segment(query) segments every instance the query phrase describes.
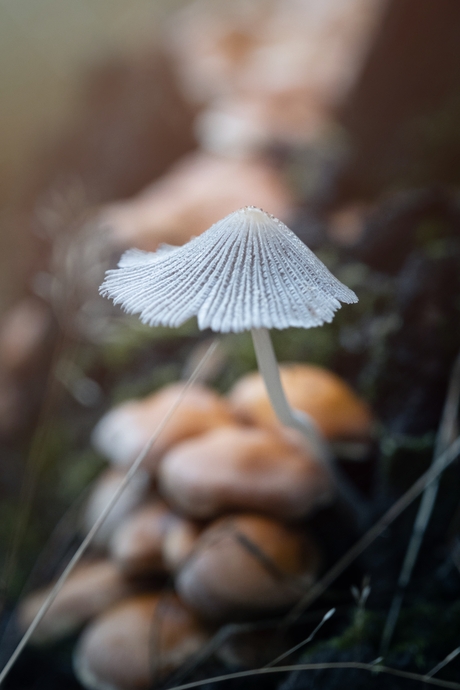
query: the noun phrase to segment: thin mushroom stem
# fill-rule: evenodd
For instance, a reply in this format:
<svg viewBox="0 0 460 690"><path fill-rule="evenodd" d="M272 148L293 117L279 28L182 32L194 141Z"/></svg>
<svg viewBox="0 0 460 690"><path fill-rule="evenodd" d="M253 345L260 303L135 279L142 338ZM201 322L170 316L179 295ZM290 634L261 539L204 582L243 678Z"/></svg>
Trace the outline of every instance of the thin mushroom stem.
<svg viewBox="0 0 460 690"><path fill-rule="evenodd" d="M333 457L328 445L314 421L306 413L293 409L287 400L281 381L278 364L269 332L267 328L252 328L251 332L259 370L263 379L273 408L281 423L302 433L317 460L325 467L340 494L352 508L357 520L361 523L366 523L368 516L368 512L354 488L337 470L333 465Z"/></svg>
<svg viewBox="0 0 460 690"><path fill-rule="evenodd" d="M299 430L306 438L315 456L324 464L329 464L330 453L326 443L315 423L308 415L292 408L288 402L281 382L278 364L269 332L266 328L251 329L253 342L259 370L263 378L273 408L279 420L286 426Z"/></svg>

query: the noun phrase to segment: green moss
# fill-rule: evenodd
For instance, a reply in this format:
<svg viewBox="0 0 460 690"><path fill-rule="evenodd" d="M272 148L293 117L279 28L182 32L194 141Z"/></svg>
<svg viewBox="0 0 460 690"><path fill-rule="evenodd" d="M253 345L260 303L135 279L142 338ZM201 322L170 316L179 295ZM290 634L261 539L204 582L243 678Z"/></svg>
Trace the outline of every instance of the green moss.
<svg viewBox="0 0 460 690"><path fill-rule="evenodd" d="M349 650L365 642L373 644L377 641L381 623L380 615L366 610L362 610L359 606L354 609L351 623L340 636L334 638L329 642L330 646L338 650Z"/></svg>
<svg viewBox="0 0 460 690"><path fill-rule="evenodd" d="M405 655L409 655L420 669L426 669L427 660L440 659L458 646L458 638L460 634L460 602L451 602L448 607L443 603L436 605L422 600L402 611L399 619L394 642L391 651L391 657L395 658Z"/></svg>
<svg viewBox="0 0 460 690"><path fill-rule="evenodd" d="M105 460L90 448L78 453L70 453L61 467L60 476L56 486L56 496L62 501L67 503L74 501L95 478L106 464Z"/></svg>
<svg viewBox="0 0 460 690"><path fill-rule="evenodd" d="M179 328L153 327L147 326L141 323L138 318L126 318L120 321L119 325L108 342L103 345L99 353L103 364L109 369L119 370L131 364L140 350L160 343L164 344L200 334L195 319L189 320Z"/></svg>
<svg viewBox="0 0 460 690"><path fill-rule="evenodd" d="M284 330L272 330L271 335L277 359L281 362L307 362L325 366L329 365L337 351L337 340L333 324L327 324L321 328L303 329L292 328ZM216 378L214 384L219 391L226 392L242 376L257 369L257 362L250 332L222 336L221 343L226 363L224 369Z"/></svg>
<svg viewBox="0 0 460 690"><path fill-rule="evenodd" d="M227 392L236 381L240 377L257 368L257 364L251 335L248 331L243 333L225 335L221 337L220 346L224 354L225 361L225 365L222 370L216 377L213 383L217 390L223 393Z"/></svg>
<svg viewBox="0 0 460 690"><path fill-rule="evenodd" d="M420 436L413 436L401 434L389 434L380 429L380 466L383 474L389 484L400 492L404 491L426 471L431 462L434 447L435 435L432 431Z"/></svg>
<svg viewBox="0 0 460 690"><path fill-rule="evenodd" d="M424 247L432 243L436 243L448 235L449 227L446 219L435 217L422 218L415 231L415 241L418 246Z"/></svg>
<svg viewBox="0 0 460 690"><path fill-rule="evenodd" d="M329 366L332 360L337 351L338 345L336 337L336 327L332 324L326 324L320 327L312 328L307 330L294 328L288 329L284 331L273 331L272 336L274 347L279 361L294 361L307 362L323 366Z"/></svg>
<svg viewBox="0 0 460 690"><path fill-rule="evenodd" d="M140 376L134 375L128 378L125 378L116 384L111 394L111 403L115 405L130 399L144 397L165 386L180 379L181 375L182 367L179 362L169 362L169 363L154 366L148 373Z"/></svg>

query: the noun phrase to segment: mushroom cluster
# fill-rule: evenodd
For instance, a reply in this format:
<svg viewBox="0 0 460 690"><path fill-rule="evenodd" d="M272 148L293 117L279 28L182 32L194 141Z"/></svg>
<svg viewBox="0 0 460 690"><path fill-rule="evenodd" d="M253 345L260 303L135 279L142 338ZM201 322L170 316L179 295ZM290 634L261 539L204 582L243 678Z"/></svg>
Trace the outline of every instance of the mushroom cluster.
<svg viewBox="0 0 460 690"><path fill-rule="evenodd" d="M190 389L143 466L109 516L90 555L70 577L35 632L35 642L49 641L83 629L75 650L75 670L86 688L147 688L185 662L202 648L217 625L281 612L296 602L314 582L321 565L321 544L315 544L303 520L335 497L328 471L314 457L298 431L284 429L269 412L269 402L259 374L250 374L241 379L225 397L197 382ZM116 490L131 462L184 384L176 382L141 400L126 402L109 411L94 428L93 443L109 462L109 467L99 477L86 504L82 522L92 524ZM281 375L289 402L312 416L329 440L370 439L372 416L365 403L338 376L318 367L296 364L281 366ZM48 594L48 589L30 594L20 609L20 624L26 628Z"/></svg>

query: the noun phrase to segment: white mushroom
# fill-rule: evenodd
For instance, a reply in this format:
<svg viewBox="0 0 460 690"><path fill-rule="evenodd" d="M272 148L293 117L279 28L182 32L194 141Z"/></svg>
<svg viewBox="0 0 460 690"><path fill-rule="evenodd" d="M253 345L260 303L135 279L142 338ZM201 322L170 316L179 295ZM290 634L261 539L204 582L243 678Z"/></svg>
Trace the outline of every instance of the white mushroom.
<svg viewBox="0 0 460 690"><path fill-rule="evenodd" d="M331 321L342 302L353 303L357 301L356 295L332 275L323 263L279 220L257 208L250 206L234 212L182 247L157 255L153 253L108 272L100 293L110 297L128 312L138 314L145 324L177 327L193 316L197 316L199 329L209 328L219 332L236 332L251 330L259 367L276 413L282 423L298 429L304 434L319 458L326 460L328 453L321 436L312 420L290 408L281 385L279 373L268 330L272 328L283 329L293 326L309 328Z"/></svg>

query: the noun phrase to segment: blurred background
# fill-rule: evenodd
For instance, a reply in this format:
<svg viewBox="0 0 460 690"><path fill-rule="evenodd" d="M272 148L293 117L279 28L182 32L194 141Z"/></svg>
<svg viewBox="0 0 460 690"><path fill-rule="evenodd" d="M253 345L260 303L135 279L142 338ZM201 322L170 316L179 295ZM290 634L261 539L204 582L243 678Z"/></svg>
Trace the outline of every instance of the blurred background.
<svg viewBox="0 0 460 690"><path fill-rule="evenodd" d="M339 500L292 515L270 515L289 529L311 530L322 557L313 577L318 577L428 468L440 431L452 441L456 436L455 361L460 344L460 4L455 0L101 0L0 0L0 528L1 660L4 664L30 615L28 594L46 586L61 570L104 501L104 482L119 481L139 439L159 421L155 396L189 375L211 338L189 322L176 331L146 327L97 295L104 274L130 246L154 252L161 243L181 244L244 205L256 205L282 219L361 298L357 306L343 308L332 324L311 331L289 330L272 334L278 359L334 373L353 399L336 404L350 410L351 427L328 436L344 473L366 505L366 519L358 524ZM125 573L107 535L92 551L89 564L116 564L116 593L66 628L66 609L43 645L28 648L8 681L13 688L87 687L147 687L161 683L178 665L160 662L142 676L115 680L92 668L90 659L74 674L71 662L81 627L131 595L175 590L203 626L190 648L199 652L223 625L244 619L261 626L278 653L306 635L329 607L337 607L336 620L307 660L375 660L417 507L375 546L299 624L281 649L273 642L281 614L301 596L247 613L223 614L210 624L197 603L182 591L183 561ZM396 667L424 673L455 648L460 619L458 467L444 479L397 635L388 660ZM265 426L236 402L236 385L257 366L248 334L226 336L203 373L201 385L227 407L221 417L204 406L203 416L167 442L171 445L223 425ZM132 512L159 500L197 537L219 517L251 511L266 517L270 507L231 501L205 517L167 493L156 463L130 505L117 518L121 525ZM183 678L188 680L265 663L257 643L258 634L227 643L226 653L209 652ZM116 434L102 423L114 408L135 399L139 416ZM250 682L296 690L315 678L294 676ZM452 393L450 428L442 415L449 389ZM454 662L443 673L458 681L460 666ZM398 681L379 678L375 687L398 688ZM366 688L366 675L344 679ZM331 689L337 677L330 673L320 681ZM165 657L147 645L148 659ZM312 386L298 374L299 388ZM316 420L324 432L330 423Z"/></svg>

